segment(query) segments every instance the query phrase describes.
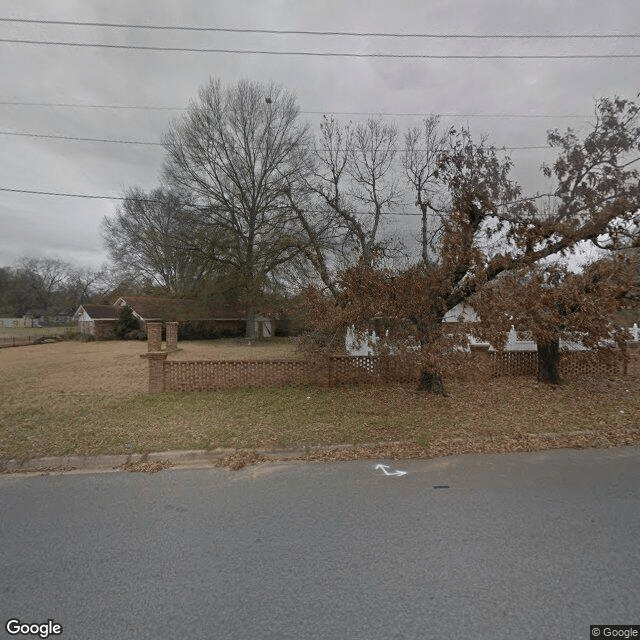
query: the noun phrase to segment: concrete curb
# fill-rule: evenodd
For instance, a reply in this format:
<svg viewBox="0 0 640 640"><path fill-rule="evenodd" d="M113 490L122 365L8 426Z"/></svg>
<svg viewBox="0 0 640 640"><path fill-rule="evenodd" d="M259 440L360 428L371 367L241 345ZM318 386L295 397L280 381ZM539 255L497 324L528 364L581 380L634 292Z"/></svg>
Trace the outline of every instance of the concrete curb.
<svg viewBox="0 0 640 640"><path fill-rule="evenodd" d="M122 454L110 454L94 456L60 456L29 459L22 461L14 459L8 461L0 466L0 472L4 474L34 472L32 473L53 472L68 473L86 471L119 471L126 465L138 463L170 462L173 467L201 468L213 466L217 461L244 450L219 448L214 450L177 450L161 452ZM312 451L344 450L356 447L355 445L338 445L307 448L306 450L298 449L271 450L265 449L250 449L258 455L273 460L289 459L303 456ZM368 445L356 445L359 447L365 447Z"/></svg>
<svg viewBox="0 0 640 640"><path fill-rule="evenodd" d="M15 459L0 464L0 474L49 473L81 473L122 471L127 466L139 463L169 463L170 467L189 468L209 468L215 466L216 462L243 451L254 453L258 456L273 461L312 458L318 460L314 455L333 452L346 452L351 450L363 453L369 449L373 451L386 447L403 447L414 443L396 441L392 442L332 445L320 445L301 449L297 448L281 449L243 449L221 448L213 450L173 450L161 452L99 455L95 456L64 456L37 458L20 461ZM520 434L525 438L541 443L545 441L565 441L572 438L591 438L595 440L604 435L592 430L558 433ZM500 440L490 437L477 437L469 442L495 442ZM626 429L621 434L638 437L640 429ZM463 438L453 438L447 441L451 445L465 442ZM613 443L609 446L627 446L624 442L619 445ZM461 452L452 451L449 455L456 455ZM563 447L571 447L570 443ZM637 446L635 442L630 446Z"/></svg>

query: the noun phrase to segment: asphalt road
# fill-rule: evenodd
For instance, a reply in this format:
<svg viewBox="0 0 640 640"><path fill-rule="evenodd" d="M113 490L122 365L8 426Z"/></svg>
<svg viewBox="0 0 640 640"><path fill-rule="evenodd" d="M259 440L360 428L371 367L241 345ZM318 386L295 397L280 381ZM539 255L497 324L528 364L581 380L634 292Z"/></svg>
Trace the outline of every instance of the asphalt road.
<svg viewBox="0 0 640 640"><path fill-rule="evenodd" d="M407 470L405 476L386 476L374 461L339 463L275 463L241 469L171 470L152 475L128 473L34 476L0 476L0 634L8 635L4 623L13 617L24 623L53 621L63 626L62 639L330 639L574 639L589 638L590 624L640 624L640 447L607 450L559 451L530 454L464 456L428 461L389 462L389 470Z"/></svg>

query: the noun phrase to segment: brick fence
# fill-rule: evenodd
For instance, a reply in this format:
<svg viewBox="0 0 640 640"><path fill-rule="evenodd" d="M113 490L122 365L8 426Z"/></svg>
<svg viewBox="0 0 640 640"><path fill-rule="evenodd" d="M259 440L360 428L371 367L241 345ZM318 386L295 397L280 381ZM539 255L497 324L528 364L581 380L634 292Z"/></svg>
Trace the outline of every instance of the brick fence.
<svg viewBox="0 0 640 640"><path fill-rule="evenodd" d="M582 375L637 375L639 357L633 357L630 348L627 353L627 358L622 357L614 361L605 358L601 358L596 354L589 352L577 352L561 353L559 367L559 374L561 378L570 378ZM537 375L538 369L538 361L537 352L497 352L489 355L492 359L492 377L507 376L518 376Z"/></svg>
<svg viewBox="0 0 640 640"><path fill-rule="evenodd" d="M149 392L207 390L218 390L242 387L272 387L317 385L332 386L372 383L418 383L419 367L398 359L367 356L341 356L321 357L314 361L287 359L180 361L166 359L169 353L177 347L173 331L167 330L167 350L161 350L161 333L149 323L149 352L140 356L148 359L149 367ZM596 375L625 375L640 377L640 343L628 343L625 356L614 362L599 358L591 352L562 353L560 363L560 376L566 378L587 374ZM484 377L536 375L538 368L537 352L511 352L493 353L484 348L472 348L467 374Z"/></svg>
<svg viewBox="0 0 640 640"><path fill-rule="evenodd" d="M244 387L271 387L316 385L323 386L334 386L369 383L414 382L417 378L416 372L408 367L366 356L357 357L337 356L323 358L321 362L287 359L185 361L168 361L166 352L144 354L149 360L149 390L161 391L216 390Z"/></svg>

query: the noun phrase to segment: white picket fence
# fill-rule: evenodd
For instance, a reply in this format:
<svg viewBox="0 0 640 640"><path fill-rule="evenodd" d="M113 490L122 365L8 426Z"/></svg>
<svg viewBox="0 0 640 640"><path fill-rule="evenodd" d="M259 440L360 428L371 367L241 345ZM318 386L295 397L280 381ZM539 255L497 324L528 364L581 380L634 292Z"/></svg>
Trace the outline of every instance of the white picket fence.
<svg viewBox="0 0 640 640"><path fill-rule="evenodd" d="M376 352L376 345L380 339L374 331L358 333L353 325L346 331L345 342L346 353L350 356L373 356ZM537 351L537 344L528 334L518 334L513 325L508 333L504 350L512 352L530 352ZM560 345L561 349L573 352L587 350L581 343L561 340ZM632 340L636 342L640 341L640 329L636 323L631 327L627 328ZM474 336L468 335L469 345L489 345L478 340Z"/></svg>

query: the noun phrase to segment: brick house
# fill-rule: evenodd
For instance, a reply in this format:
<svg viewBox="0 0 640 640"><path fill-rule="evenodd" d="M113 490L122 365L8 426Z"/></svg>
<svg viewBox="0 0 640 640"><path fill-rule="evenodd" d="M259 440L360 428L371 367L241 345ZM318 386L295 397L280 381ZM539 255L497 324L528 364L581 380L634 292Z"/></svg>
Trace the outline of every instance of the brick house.
<svg viewBox="0 0 640 640"><path fill-rule="evenodd" d="M177 321L183 325L188 322L194 325L207 326L211 331L224 335L243 335L246 317L244 311L234 304L221 302L209 302L205 306L197 300L189 299L172 299L148 296L122 296L113 304L117 307L128 305L132 310L134 315L139 321L142 329L146 329L146 322ZM272 320L266 316L256 315L255 320L255 331L257 337L268 338L273 336Z"/></svg>
<svg viewBox="0 0 640 640"><path fill-rule="evenodd" d="M92 335L99 339L104 339L113 336L113 332L118 316L118 309L113 305L84 304L80 306L73 316L73 321L77 323L79 332L85 335Z"/></svg>
<svg viewBox="0 0 640 640"><path fill-rule="evenodd" d="M74 321L78 323L79 331L84 334L95 335L97 339L105 339L112 336L120 308L124 306L130 307L142 330L146 330L146 323L151 322L178 321L183 328L187 326L200 337L208 333L213 336L240 336L244 334L245 324L245 314L235 305L222 302L209 303L205 306L194 299L173 299L149 296L121 296L111 305L81 305L74 316ZM255 316L255 328L257 336L267 338L272 336L272 320L264 316Z"/></svg>

